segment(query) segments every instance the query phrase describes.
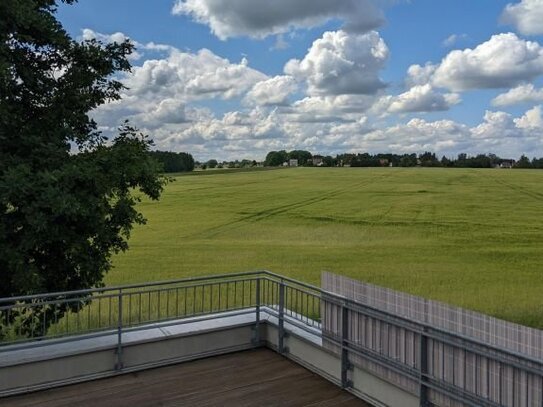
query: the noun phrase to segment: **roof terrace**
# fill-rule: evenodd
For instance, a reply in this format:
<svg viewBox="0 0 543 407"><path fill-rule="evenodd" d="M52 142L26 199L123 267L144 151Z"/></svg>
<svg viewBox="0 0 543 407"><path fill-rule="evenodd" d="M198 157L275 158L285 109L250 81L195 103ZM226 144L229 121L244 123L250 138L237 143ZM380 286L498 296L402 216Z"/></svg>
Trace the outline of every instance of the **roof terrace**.
<svg viewBox="0 0 543 407"><path fill-rule="evenodd" d="M323 272L322 289L266 271L262 271L77 291L0 299L0 400L2 405L37 405L41 406L86 405L361 405L412 407L429 405L539 407L543 404L543 332L431 301L366 284Z"/></svg>

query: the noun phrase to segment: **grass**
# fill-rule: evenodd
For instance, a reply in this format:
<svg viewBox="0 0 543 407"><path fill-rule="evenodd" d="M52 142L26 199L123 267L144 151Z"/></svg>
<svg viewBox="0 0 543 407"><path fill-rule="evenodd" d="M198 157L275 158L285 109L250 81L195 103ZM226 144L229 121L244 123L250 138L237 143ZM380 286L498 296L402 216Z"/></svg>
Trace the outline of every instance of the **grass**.
<svg viewBox="0 0 543 407"><path fill-rule="evenodd" d="M180 176L167 186L160 202L143 201L139 208L148 219L148 224L134 229L129 251L113 258L115 267L106 278L107 284L119 284L261 269L266 269L319 285L321 270L327 270L366 281L483 312L505 319L543 329L543 310L541 296L543 289L543 171L400 168L369 169L355 168L297 168L279 171L217 172L211 176Z"/></svg>

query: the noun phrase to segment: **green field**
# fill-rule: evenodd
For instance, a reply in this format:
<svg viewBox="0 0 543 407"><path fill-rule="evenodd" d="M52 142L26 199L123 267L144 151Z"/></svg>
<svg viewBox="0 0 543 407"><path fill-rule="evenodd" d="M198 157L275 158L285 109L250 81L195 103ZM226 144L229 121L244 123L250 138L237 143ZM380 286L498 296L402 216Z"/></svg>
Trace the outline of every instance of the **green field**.
<svg viewBox="0 0 543 407"><path fill-rule="evenodd" d="M115 267L106 278L108 284L149 281L219 273L266 269L319 285L321 270L328 270L369 282L481 311L502 318L543 328L543 171L400 168L369 169L359 168L298 168L271 171L219 173L209 176L180 176L167 186L160 202L141 202L140 209L148 219L148 224L135 228L130 241L130 250L113 258Z"/></svg>

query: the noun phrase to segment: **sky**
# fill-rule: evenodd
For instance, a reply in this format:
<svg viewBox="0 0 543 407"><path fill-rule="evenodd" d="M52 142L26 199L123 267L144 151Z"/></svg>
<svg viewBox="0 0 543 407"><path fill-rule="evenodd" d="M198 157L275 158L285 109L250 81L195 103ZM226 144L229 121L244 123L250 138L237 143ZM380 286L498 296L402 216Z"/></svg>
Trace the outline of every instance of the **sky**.
<svg viewBox="0 0 543 407"><path fill-rule="evenodd" d="M105 43L130 39L137 47L130 57L132 71L118 77L126 87L120 100L101 106L92 115L105 135L112 135L125 118L153 138L156 149L189 152L198 160L263 159L268 151L302 149L317 154L333 155L346 152L366 152L421 153L429 150L452 158L460 153L494 153L504 157L543 156L543 0L273 0L81 0L74 5L60 5L57 16L71 36L79 41L94 38Z"/></svg>

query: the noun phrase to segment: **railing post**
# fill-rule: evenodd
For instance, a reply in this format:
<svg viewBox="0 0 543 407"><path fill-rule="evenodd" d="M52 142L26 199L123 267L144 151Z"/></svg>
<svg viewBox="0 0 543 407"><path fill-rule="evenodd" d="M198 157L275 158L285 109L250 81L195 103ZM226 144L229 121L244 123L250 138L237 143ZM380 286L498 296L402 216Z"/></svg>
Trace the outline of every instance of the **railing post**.
<svg viewBox="0 0 543 407"><path fill-rule="evenodd" d="M261 286L260 281L261 277L259 275L255 281L256 286L255 289L255 323L253 339L253 345L258 346L260 345L260 309L261 305L260 286Z"/></svg>
<svg viewBox="0 0 543 407"><path fill-rule="evenodd" d="M118 311L117 342L116 357L116 361L115 370L122 370L123 366L122 349L122 338L123 316L123 306L122 289L119 289L118 300Z"/></svg>
<svg viewBox="0 0 543 407"><path fill-rule="evenodd" d="M285 334L284 327L284 314L285 292L285 285L282 279L279 286L279 304L278 339L278 351L281 355L285 352L284 341Z"/></svg>
<svg viewBox="0 0 543 407"><path fill-rule="evenodd" d="M426 335L427 329L428 328L424 327L420 335L420 400L420 407L426 407L431 406L428 396L428 387L426 384L428 380L427 375L429 371L428 366L428 339Z"/></svg>
<svg viewBox="0 0 543 407"><path fill-rule="evenodd" d="M351 365L349 359L348 343L349 335L349 330L348 309L343 303L341 306L341 384L343 388L352 387L352 383L348 377L348 372L351 368Z"/></svg>

